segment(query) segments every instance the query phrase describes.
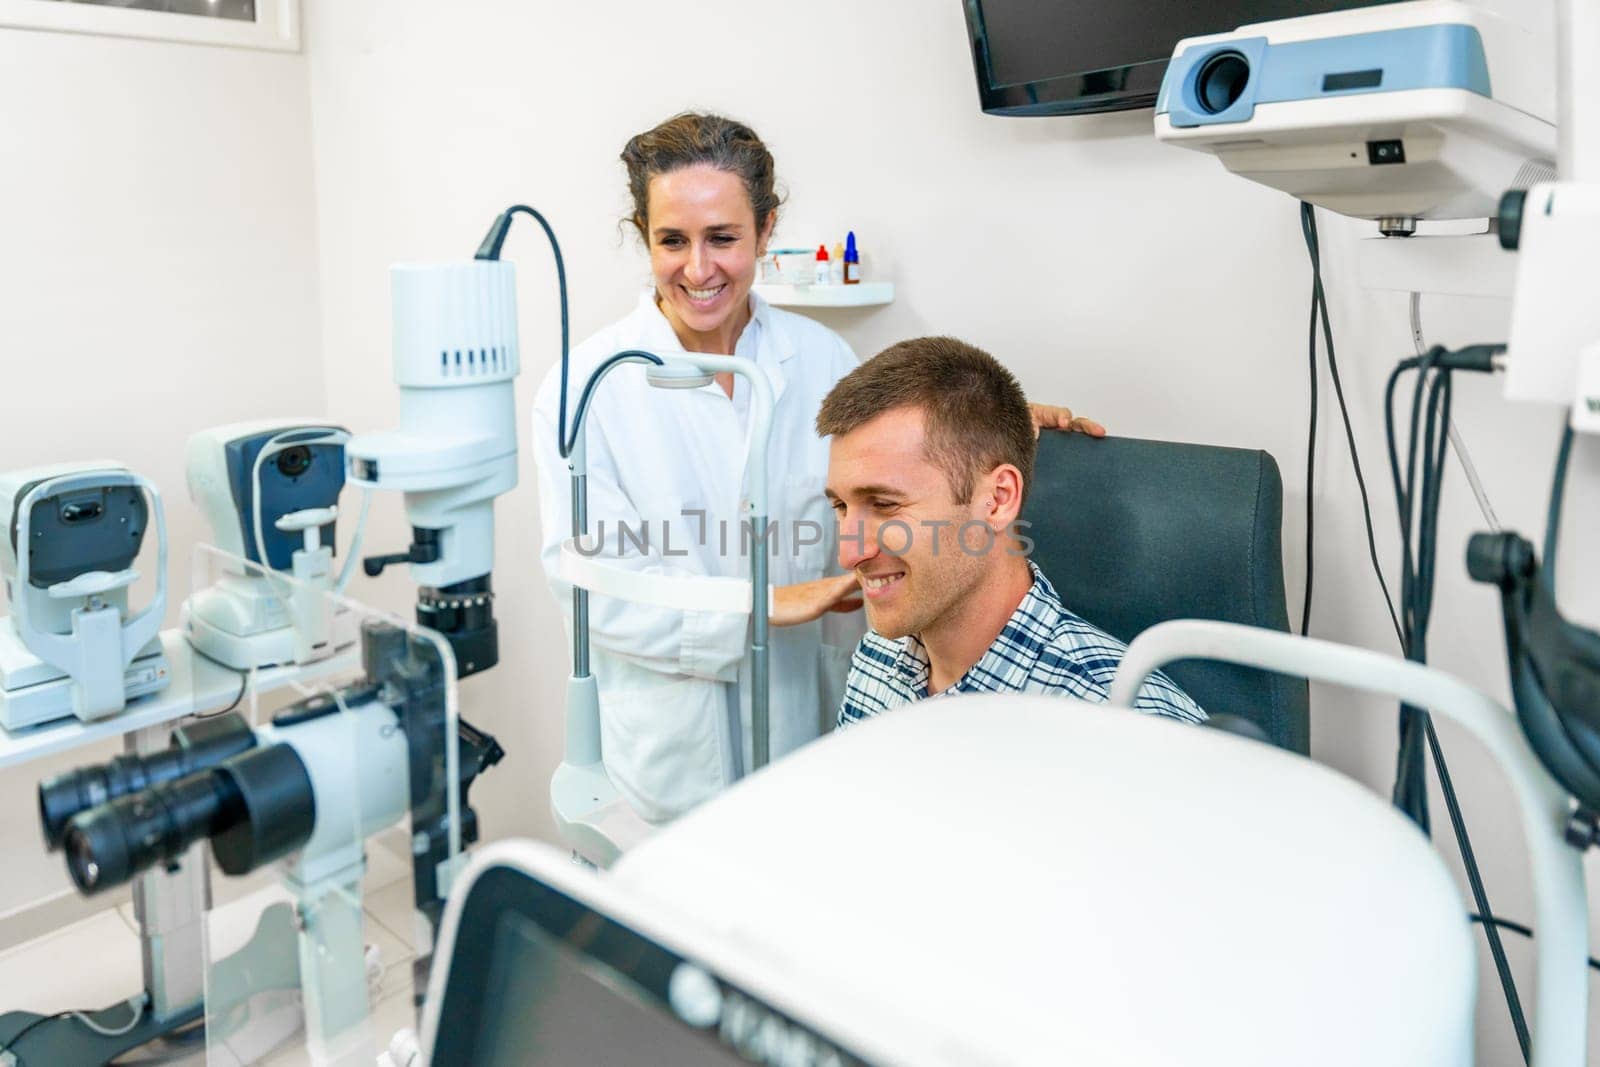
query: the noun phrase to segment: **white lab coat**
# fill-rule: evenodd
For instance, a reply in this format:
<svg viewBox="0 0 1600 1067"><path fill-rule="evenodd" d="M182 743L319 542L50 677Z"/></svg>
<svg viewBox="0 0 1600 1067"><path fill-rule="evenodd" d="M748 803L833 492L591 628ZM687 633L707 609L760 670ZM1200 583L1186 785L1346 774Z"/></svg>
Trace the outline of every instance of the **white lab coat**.
<svg viewBox="0 0 1600 1067"><path fill-rule="evenodd" d="M740 551L741 504L747 499L748 383L736 376L733 403L715 383L685 391L649 387L640 364L612 369L592 397L587 418L589 532L596 535L604 522L604 559L651 573L749 578L749 551ZM614 784L641 816L655 823L676 817L728 784L735 764L727 738L733 700L742 709L744 766L750 767L748 614L671 610L593 594L590 601L591 665L599 686L604 764ZM771 381L776 403L769 452L769 511L780 542L768 573L775 587L835 574L836 523L824 495L828 444L815 433L814 420L824 396L858 361L841 337L812 320L777 309L751 294L752 320L741 336L734 355L754 359ZM851 653L865 626L858 614L770 630L770 753L774 759L819 736L836 714ZM557 366L542 381L533 412L533 439L539 479L543 566L563 611L571 604L571 587L558 576L560 543L571 536L570 480L556 443L560 377ZM684 351L648 290L633 313L590 338L571 352L568 388L568 430L588 374L608 356L630 347L661 353ZM643 519L650 530L648 552L625 539L618 557L618 522L637 530ZM797 520L808 533L796 538ZM819 543L799 546L817 533Z"/></svg>

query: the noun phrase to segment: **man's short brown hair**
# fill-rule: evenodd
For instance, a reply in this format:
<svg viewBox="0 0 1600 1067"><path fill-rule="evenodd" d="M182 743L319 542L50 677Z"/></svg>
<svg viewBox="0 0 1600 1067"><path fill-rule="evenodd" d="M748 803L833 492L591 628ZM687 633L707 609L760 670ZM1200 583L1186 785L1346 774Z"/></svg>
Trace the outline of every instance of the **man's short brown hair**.
<svg viewBox="0 0 1600 1067"><path fill-rule="evenodd" d="M816 420L816 431L823 436L847 434L887 411L912 406L923 411L927 457L945 472L954 498L959 504L970 501L976 478L1002 464L1012 464L1022 473L1024 497L1031 482L1037 444L1033 421L1024 392L1012 374L988 353L952 337L925 337L898 342L862 364L838 382L824 400Z"/></svg>

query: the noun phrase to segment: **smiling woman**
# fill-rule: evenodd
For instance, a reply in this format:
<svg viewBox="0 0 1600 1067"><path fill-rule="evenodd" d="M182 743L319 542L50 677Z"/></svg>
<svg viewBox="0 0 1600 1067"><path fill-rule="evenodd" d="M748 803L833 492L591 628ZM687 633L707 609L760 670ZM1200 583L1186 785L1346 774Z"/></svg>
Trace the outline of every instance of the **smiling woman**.
<svg viewBox="0 0 1600 1067"><path fill-rule="evenodd" d="M587 410L588 530L650 530L652 535L600 547L607 563L645 574L749 578L751 552L767 550L772 592L770 752L774 760L819 735L841 707L850 657L864 629L859 617L841 618L862 604L860 575L838 572L836 525L828 520L824 491L829 448L813 424L824 397L858 362L843 339L812 320L770 306L751 290L780 208L771 153L750 127L726 117L685 112L631 138L622 153L633 210L628 217L648 250L653 283L633 312L572 351L569 374L580 383L602 361L623 350L721 354L751 361L767 376L775 400L769 449L772 484L785 487L768 504L776 539L757 549L748 531L748 380L720 374L715 384L670 391L650 388L639 365L620 366L593 395ZM747 614L672 610L594 595L589 610L592 666L599 688L603 759L612 782L640 815L654 823L672 819L713 794L750 763ZM539 471L543 564L560 605L570 604L571 587L560 574L561 543L574 530L567 467L558 447L559 367L543 381L534 410L534 448ZM1104 432L1065 408L1037 408L1037 424Z"/></svg>
<svg viewBox="0 0 1600 1067"><path fill-rule="evenodd" d="M775 486L769 509L777 543L768 544L772 584L770 749L774 759L817 736L836 711L860 622L840 627L835 644L825 640L822 615L859 606L859 586L852 575L824 576L834 552L822 494L828 451L811 424L823 397L858 361L842 339L816 322L770 307L752 292L758 262L775 227L779 205L772 155L750 127L720 115L680 114L630 139L622 154L632 206L628 219L648 251L653 283L633 312L572 351L571 374L580 382L602 360L623 349L722 354L752 361L767 374L775 398L770 445ZM606 544L606 562L645 573L747 578L753 545L746 527L748 384L728 374L697 390L652 390L639 367L620 367L591 399L587 420L589 529L649 529L652 540ZM651 822L671 819L722 788L748 756L749 678L743 677L749 616L724 612L687 612L644 606L596 595L589 604L593 664L600 691L602 748L608 774L636 811ZM570 587L559 575L560 542L573 530L566 466L556 446L559 382L554 371L542 385L534 412L545 567L560 604L569 604Z"/></svg>
<svg viewBox="0 0 1600 1067"><path fill-rule="evenodd" d="M760 257L765 254L780 206L771 154L749 126L719 116L682 114L630 139L623 152L633 205L630 221L648 246L658 305L688 350L732 355L735 342L750 319L749 296ZM725 376L724 391L731 395L732 376Z"/></svg>

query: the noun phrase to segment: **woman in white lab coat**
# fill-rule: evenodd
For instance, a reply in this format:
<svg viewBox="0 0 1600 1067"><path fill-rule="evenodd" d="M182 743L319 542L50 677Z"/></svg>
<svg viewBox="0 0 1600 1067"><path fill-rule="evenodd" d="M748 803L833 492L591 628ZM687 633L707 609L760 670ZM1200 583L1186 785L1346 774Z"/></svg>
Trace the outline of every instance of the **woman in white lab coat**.
<svg viewBox="0 0 1600 1067"><path fill-rule="evenodd" d="M772 586L770 749L773 760L818 736L837 710L849 659L863 626L858 615L837 615L860 606L854 575L828 575L836 551L834 520L823 494L829 449L813 428L821 400L858 361L841 337L812 320L772 307L750 290L778 214L771 155L752 129L717 115L682 114L630 140L623 153L634 210L631 221L648 247L654 284L628 316L593 335L570 353L568 427L583 384L599 362L624 349L729 354L752 361L768 375L775 399L769 456L769 509L779 548L769 559ZM592 397L586 419L589 530L603 535L606 561L656 574L747 578L749 548L741 543L742 503L747 495L748 382L729 374L699 389L665 390L650 387L639 364L612 370ZM590 601L591 666L599 685L604 763L615 786L644 819L660 823L683 813L727 784L737 763L729 741L731 710L741 709L744 766L749 767L748 615L663 609L596 595ZM559 545L571 532L569 481L557 444L559 367L541 383L534 410L533 440L539 475L543 565L559 603L570 604L571 587L558 576ZM1065 428L1073 422L1070 411L1040 408L1040 422ZM1099 430L1082 419L1075 428Z"/></svg>

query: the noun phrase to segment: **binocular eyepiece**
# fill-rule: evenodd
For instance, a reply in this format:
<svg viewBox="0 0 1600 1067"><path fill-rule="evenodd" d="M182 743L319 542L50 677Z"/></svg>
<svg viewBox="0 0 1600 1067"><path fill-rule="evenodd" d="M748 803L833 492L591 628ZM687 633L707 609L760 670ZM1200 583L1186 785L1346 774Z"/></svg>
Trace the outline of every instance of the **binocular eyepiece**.
<svg viewBox="0 0 1600 1067"><path fill-rule="evenodd" d="M193 843L209 837L218 866L229 875L244 874L293 851L309 839L315 825L315 798L310 776L293 748L284 744L260 746L248 724L237 715L192 724L175 732L172 749L147 756L121 756L103 765L81 768L45 781L39 788L40 815L48 847L64 849L70 876L80 891L90 895L124 883L157 864L171 864Z"/></svg>
<svg viewBox="0 0 1600 1067"><path fill-rule="evenodd" d="M119 756L103 764L78 768L43 780L38 787L39 812L47 850L61 848L68 823L78 814L221 763L225 759L256 746L254 733L242 716L231 714L195 722L173 731L171 748L150 754Z"/></svg>

